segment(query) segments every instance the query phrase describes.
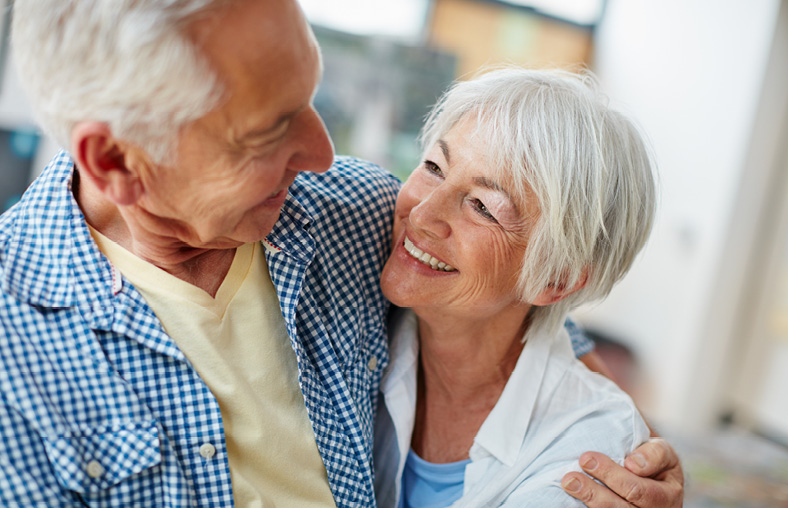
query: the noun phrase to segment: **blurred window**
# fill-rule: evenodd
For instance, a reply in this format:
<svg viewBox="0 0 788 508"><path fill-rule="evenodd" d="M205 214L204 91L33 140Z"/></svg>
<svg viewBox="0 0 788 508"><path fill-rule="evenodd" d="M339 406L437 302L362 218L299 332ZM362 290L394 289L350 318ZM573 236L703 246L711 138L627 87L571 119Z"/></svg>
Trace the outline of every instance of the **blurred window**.
<svg viewBox="0 0 788 508"><path fill-rule="evenodd" d="M368 35L383 36L410 41L417 41L421 39L426 22L430 0L371 1L367 0L299 0L310 22L329 28L358 35Z"/></svg>
<svg viewBox="0 0 788 508"><path fill-rule="evenodd" d="M600 20L604 7L605 0L499 0L510 4L528 7L541 14L570 22L582 26L595 26Z"/></svg>
<svg viewBox="0 0 788 508"><path fill-rule="evenodd" d="M299 0L322 48L325 73L314 102L334 141L337 153L354 155L382 165L404 180L420 161L420 150L416 138L425 116L441 94L455 78L466 79L482 68L504 62L534 67L556 67L577 68L589 66L592 51L593 29L603 11L605 0L330 0Z"/></svg>

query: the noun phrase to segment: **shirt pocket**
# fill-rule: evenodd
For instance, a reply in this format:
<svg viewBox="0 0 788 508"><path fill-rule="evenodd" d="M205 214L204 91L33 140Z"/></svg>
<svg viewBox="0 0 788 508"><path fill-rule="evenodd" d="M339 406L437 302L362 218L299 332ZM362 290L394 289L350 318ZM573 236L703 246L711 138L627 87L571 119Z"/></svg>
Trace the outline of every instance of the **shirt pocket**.
<svg viewBox="0 0 788 508"><path fill-rule="evenodd" d="M139 421L89 428L82 428L64 435L47 435L43 437L48 458L59 484L70 491L85 495L101 493L142 472L159 465L162 461L159 433L155 421ZM141 485L137 489L148 489L154 485ZM143 475L148 478L145 484L156 480L148 475Z"/></svg>

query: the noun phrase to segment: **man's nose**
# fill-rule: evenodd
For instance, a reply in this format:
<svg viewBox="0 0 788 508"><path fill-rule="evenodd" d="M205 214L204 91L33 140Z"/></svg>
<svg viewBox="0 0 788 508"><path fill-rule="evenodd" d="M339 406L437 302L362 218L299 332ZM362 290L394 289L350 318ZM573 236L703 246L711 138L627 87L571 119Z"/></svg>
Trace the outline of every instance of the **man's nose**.
<svg viewBox="0 0 788 508"><path fill-rule="evenodd" d="M298 145L287 167L294 171L308 171L320 173L327 171L333 163L334 153L333 144L322 119L314 108L311 106L306 110L300 113L296 133Z"/></svg>

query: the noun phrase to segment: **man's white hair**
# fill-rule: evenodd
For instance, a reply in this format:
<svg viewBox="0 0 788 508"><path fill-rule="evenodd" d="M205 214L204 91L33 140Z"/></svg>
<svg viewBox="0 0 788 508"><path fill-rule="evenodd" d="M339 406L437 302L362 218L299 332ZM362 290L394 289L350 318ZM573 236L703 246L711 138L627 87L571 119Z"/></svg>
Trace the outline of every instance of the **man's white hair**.
<svg viewBox="0 0 788 508"><path fill-rule="evenodd" d="M537 330L556 331L570 309L580 304L605 297L628 270L649 236L656 209L656 187L653 161L650 150L635 125L623 115L610 109L607 98L599 92L597 81L590 72L578 74L560 70L531 70L519 68L494 70L470 81L456 83L441 99L429 116L421 136L426 151L462 119L472 115L478 121L474 136L481 136L489 150L485 161L498 179L520 204L537 199L539 212L528 229L529 236L518 284L522 301L531 302L544 288L571 288L586 279L584 287L558 303L532 308L529 334Z"/></svg>
<svg viewBox="0 0 788 508"><path fill-rule="evenodd" d="M187 123L201 117L216 106L223 93L223 85L185 33L190 23L200 16L209 15L210 10L226 4L228 0L16 0L13 9L12 42L15 61L35 114L45 131L49 132L63 147L69 147L72 128L80 121L98 121L107 123L115 137L134 144L145 150L155 162L162 163L173 159L179 129Z"/></svg>

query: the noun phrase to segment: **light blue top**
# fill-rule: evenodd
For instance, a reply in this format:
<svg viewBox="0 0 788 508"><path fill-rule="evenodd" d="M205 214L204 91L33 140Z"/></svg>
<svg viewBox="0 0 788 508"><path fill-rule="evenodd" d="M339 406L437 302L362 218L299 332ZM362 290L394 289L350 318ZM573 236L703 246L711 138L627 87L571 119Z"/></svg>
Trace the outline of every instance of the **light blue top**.
<svg viewBox="0 0 788 508"><path fill-rule="evenodd" d="M464 478L466 466L470 463L470 459L448 463L433 463L426 461L410 449L404 468L402 482L403 494L401 501L400 508L446 508L461 497L463 493Z"/></svg>

